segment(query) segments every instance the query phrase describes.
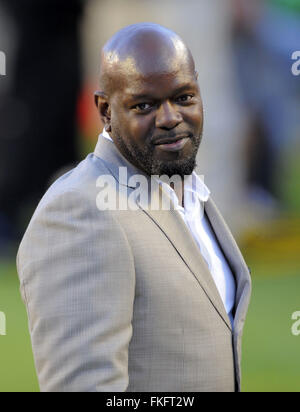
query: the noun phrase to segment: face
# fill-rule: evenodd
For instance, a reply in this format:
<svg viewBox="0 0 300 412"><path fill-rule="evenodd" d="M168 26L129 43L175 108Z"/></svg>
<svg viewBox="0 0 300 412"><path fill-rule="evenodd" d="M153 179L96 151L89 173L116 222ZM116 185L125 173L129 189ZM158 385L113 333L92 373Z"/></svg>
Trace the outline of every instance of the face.
<svg viewBox="0 0 300 412"><path fill-rule="evenodd" d="M138 72L123 75L115 92L111 97L109 104L110 117L106 121L108 130L119 150L127 160L149 175L166 175L170 177L174 175L179 175L183 177L192 173L196 166L196 156L201 142L203 127L203 107L196 76L190 64L182 64L176 71L166 70L146 74Z"/></svg>

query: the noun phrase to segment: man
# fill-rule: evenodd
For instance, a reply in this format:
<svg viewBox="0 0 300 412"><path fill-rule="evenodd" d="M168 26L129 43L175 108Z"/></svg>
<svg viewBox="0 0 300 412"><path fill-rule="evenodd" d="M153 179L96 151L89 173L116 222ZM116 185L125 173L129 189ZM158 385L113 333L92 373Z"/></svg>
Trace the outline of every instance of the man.
<svg viewBox="0 0 300 412"><path fill-rule="evenodd" d="M127 27L112 37L103 49L100 82L101 90L96 93L96 103L105 126L94 154L90 155L75 169L58 180L43 198L30 224L19 251L18 266L23 298L27 305L33 349L40 386L43 391L129 391L133 392L160 391L218 391L231 392L240 389L241 336L250 296L250 279L248 270L235 242L210 197L210 192L194 171L203 128L203 108L192 55L178 35L158 25L147 23ZM171 198L172 207L165 210L160 204ZM118 202L111 201L115 194Z"/></svg>

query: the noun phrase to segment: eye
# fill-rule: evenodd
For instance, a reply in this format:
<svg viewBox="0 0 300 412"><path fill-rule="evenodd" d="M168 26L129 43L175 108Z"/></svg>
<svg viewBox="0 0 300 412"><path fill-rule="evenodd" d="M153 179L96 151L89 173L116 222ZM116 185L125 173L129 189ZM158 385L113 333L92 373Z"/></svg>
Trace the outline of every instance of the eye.
<svg viewBox="0 0 300 412"><path fill-rule="evenodd" d="M139 112L145 112L149 111L152 107L153 106L149 103L141 103L136 105L132 108L135 110Z"/></svg>
<svg viewBox="0 0 300 412"><path fill-rule="evenodd" d="M194 96L190 94L184 94L186 95L179 96L176 100L180 103L186 103L190 102L193 98Z"/></svg>

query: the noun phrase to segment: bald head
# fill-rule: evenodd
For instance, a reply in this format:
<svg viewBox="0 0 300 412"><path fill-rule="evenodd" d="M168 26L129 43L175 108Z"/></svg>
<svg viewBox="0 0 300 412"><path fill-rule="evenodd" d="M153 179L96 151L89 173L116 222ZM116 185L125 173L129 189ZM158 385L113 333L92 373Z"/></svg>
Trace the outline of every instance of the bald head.
<svg viewBox="0 0 300 412"><path fill-rule="evenodd" d="M106 44L103 48L101 58L100 87L101 91L108 95L112 94L116 88L120 86L120 82L128 80L137 73L145 77L150 74L161 73L179 72L182 66L188 66L191 71L195 72L195 66L193 58L189 49L180 37L172 31L162 26L152 23L141 23L126 27L115 34Z"/></svg>

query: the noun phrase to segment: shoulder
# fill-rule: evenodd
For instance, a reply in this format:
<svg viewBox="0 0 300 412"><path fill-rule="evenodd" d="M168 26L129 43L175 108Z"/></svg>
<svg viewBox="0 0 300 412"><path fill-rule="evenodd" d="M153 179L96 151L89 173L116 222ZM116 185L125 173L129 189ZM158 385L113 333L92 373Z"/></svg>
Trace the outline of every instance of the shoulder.
<svg viewBox="0 0 300 412"><path fill-rule="evenodd" d="M59 178L50 186L40 202L37 209L38 210L46 204L61 196L66 197L69 193L72 197L76 192L79 197L81 195L83 199L93 196L97 188L96 184L100 176L111 174L104 161L90 153L87 157L74 168Z"/></svg>
<svg viewBox="0 0 300 412"><path fill-rule="evenodd" d="M34 213L24 235L21 247L27 241L33 237L39 238L49 232L50 230L58 235L71 232L71 229L77 233L85 231L94 231L100 228L108 222L113 227L115 220L115 216L108 211L101 211L97 204L97 197L99 190L97 186L97 182L100 176L111 174L102 160L91 154L76 167L55 181L47 191L41 200Z"/></svg>
<svg viewBox="0 0 300 412"><path fill-rule="evenodd" d="M32 221L46 211L53 210L53 208L62 211L66 210L70 212L75 209L80 207L91 212L96 208L96 200L99 190L97 183L101 176L110 176L114 179L109 169L106 164L106 162L92 154L90 154L74 168L57 179L48 189L40 201L32 217Z"/></svg>

